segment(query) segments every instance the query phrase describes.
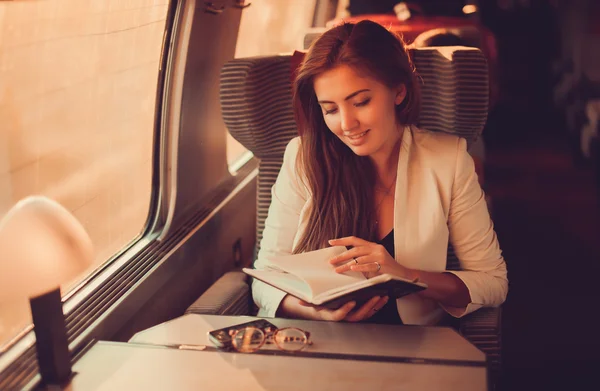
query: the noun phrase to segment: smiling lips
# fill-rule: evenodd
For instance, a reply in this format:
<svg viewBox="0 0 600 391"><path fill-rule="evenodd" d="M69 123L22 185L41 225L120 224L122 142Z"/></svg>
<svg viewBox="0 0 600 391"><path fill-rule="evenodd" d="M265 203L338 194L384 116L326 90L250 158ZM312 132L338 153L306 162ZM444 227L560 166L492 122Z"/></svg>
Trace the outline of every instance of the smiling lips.
<svg viewBox="0 0 600 391"><path fill-rule="evenodd" d="M370 131L370 129L366 131L361 133L350 136L346 136L348 139L350 144L354 146L360 145L361 144L365 141L365 137Z"/></svg>

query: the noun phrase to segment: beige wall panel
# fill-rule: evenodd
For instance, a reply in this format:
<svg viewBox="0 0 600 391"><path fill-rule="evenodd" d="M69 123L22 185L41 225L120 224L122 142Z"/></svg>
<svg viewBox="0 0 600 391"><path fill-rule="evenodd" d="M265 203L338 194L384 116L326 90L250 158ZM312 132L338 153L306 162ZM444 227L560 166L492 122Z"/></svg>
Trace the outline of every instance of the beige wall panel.
<svg viewBox="0 0 600 391"><path fill-rule="evenodd" d="M239 58L290 52L297 50L302 50L304 34L312 24L316 0L253 0L251 6L243 10L236 48L235 57ZM227 156L229 165L233 163L247 150L228 134Z"/></svg>
<svg viewBox="0 0 600 391"><path fill-rule="evenodd" d="M303 49L303 38L307 30L312 24L315 6L315 0L255 0L251 6L244 10L239 32L235 55L237 58L280 53Z"/></svg>

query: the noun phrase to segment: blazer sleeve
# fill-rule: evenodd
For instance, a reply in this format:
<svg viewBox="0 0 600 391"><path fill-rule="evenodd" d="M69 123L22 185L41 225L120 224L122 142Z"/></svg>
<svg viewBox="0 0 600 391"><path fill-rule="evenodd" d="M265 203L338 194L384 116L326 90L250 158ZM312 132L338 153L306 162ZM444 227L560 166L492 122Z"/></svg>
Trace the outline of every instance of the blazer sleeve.
<svg viewBox="0 0 600 391"><path fill-rule="evenodd" d="M296 158L299 146L299 137L291 140L285 151L282 166L275 183L271 190L272 197L267 216L260 249L254 265L257 269L269 268L269 259L274 256L292 254L294 240L298 230L301 212L307 201L307 192L296 171ZM274 317L278 308L286 293L261 281L254 279L252 283L252 290L253 300L259 308L258 316L269 317Z"/></svg>
<svg viewBox="0 0 600 391"><path fill-rule="evenodd" d="M495 307L500 305L505 301L508 290L507 270L489 212L483 191L480 186L475 172L473 160L466 150L466 141L461 138L458 143L456 159L456 164L448 222L450 241L460 262L461 271L447 271L461 279L468 289L472 301L464 308L442 306L447 312L456 317L461 317L482 307L487 306Z"/></svg>

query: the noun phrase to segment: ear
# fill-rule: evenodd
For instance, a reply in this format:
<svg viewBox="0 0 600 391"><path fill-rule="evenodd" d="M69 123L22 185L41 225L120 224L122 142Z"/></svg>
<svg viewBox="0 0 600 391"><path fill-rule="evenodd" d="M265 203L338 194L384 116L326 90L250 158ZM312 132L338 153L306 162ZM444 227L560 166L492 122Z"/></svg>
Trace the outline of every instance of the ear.
<svg viewBox="0 0 600 391"><path fill-rule="evenodd" d="M395 89L396 95L394 100L394 104L397 106L401 104L404 100L406 96L406 88L404 84L402 84L397 88Z"/></svg>

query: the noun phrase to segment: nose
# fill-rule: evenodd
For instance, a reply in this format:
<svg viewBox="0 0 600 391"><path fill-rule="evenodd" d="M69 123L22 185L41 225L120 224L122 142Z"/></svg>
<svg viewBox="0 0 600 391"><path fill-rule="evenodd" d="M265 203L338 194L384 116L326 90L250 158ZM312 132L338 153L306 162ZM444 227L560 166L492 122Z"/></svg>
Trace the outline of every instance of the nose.
<svg viewBox="0 0 600 391"><path fill-rule="evenodd" d="M340 110L341 122L341 127L342 131L346 133L349 132L358 127L359 123L359 122L352 112L351 110Z"/></svg>

